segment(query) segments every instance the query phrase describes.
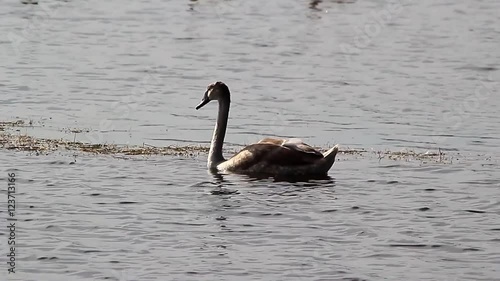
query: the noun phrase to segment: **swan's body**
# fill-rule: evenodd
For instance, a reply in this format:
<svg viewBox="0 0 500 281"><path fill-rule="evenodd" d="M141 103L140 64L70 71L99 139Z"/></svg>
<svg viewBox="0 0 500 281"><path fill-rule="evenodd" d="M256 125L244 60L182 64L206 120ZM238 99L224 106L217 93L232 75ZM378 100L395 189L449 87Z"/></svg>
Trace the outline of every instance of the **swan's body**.
<svg viewBox="0 0 500 281"><path fill-rule="evenodd" d="M222 148L227 126L229 112L230 98L230 93L228 88L223 82L216 82L208 86L202 101L195 109L199 109L212 100L218 100L219 104L218 116L209 152L207 166L211 171L253 174L294 175L325 175L335 162L335 158L338 151L338 145L335 146L323 154L298 139L288 139L266 138L255 144L249 145L231 158L226 161L222 154Z"/></svg>

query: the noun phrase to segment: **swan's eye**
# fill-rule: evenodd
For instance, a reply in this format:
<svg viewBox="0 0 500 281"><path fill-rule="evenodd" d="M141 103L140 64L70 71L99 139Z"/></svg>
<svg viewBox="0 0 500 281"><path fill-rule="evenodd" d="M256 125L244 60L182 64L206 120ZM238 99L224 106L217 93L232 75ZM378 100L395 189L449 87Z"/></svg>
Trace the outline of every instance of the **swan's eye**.
<svg viewBox="0 0 500 281"><path fill-rule="evenodd" d="M209 99L213 99L213 91L214 93L213 88L211 88L207 90L207 95Z"/></svg>

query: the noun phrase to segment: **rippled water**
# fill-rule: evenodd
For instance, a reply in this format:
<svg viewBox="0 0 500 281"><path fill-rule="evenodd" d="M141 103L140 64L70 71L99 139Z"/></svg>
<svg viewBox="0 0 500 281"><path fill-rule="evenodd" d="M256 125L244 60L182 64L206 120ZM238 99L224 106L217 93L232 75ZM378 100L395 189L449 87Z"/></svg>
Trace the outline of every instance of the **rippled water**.
<svg viewBox="0 0 500 281"><path fill-rule="evenodd" d="M4 2L0 11L0 120L31 119L33 126L18 131L39 137L75 139L82 142L164 146L209 143L217 106L211 104L199 111L194 110L208 83L223 79L232 91L232 107L226 145L237 148L270 135L301 138L312 145L326 147L339 143L343 147L398 151L402 149L446 151L447 162L392 160L367 152L363 156L341 155L327 178L301 182L278 181L234 175L212 176L205 171L205 154L198 157L149 156L145 157L98 156L62 151L43 156L0 149L4 200L8 170L15 171L18 179L18 271L12 280L404 280L500 280L500 198L498 99L500 84L500 18L498 1L369 1L216 1L41 1L39 5L23 5L15 1ZM6 274L7 235L1 235L2 274ZM85 133L71 134L73 128L84 129ZM1 207L2 218L6 218L6 207Z"/></svg>

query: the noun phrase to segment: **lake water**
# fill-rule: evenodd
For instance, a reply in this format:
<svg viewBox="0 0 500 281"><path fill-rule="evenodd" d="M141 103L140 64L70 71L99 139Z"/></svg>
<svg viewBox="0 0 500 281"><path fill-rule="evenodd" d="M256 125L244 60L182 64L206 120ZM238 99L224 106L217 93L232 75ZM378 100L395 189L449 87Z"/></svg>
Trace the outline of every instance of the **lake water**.
<svg viewBox="0 0 500 281"><path fill-rule="evenodd" d="M209 83L219 80L226 82L232 91L232 104L226 145L231 151L267 136L297 137L314 146L365 149L362 155L340 154L328 178L299 182L256 179L238 175L210 175L206 170L206 157L96 155L62 150L46 155L0 149L2 230L7 226L7 171L15 171L17 182L16 274L7 275L8 232L0 232L2 278L13 280L445 280L500 280L500 130L498 117L500 80L500 2L495 0L469 1L394 0L320 1L279 0L135 1L40 1L39 5L24 5L17 1L4 2L0 11L0 121L31 120L32 125L18 131L37 137L125 145L209 145L217 109L213 103L198 111L194 110ZM383 158L376 151L414 150L421 153L445 151L445 161ZM73 129L85 131L75 135Z"/></svg>

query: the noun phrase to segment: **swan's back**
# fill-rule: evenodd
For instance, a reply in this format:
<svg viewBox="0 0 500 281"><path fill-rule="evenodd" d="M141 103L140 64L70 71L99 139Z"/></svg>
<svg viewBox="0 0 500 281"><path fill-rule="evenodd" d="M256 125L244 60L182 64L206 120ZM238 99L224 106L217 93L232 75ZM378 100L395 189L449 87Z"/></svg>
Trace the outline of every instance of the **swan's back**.
<svg viewBox="0 0 500 281"><path fill-rule="evenodd" d="M220 164L218 169L231 172L246 173L286 174L326 174L333 164L338 149L332 154L324 155L310 146L298 139L288 140L284 139L266 138L255 144L250 145L246 147L230 159Z"/></svg>
<svg viewBox="0 0 500 281"><path fill-rule="evenodd" d="M323 156L320 152L316 150L312 147L304 143L301 139L295 138L288 139L270 138L265 138L258 142L258 144L263 144L261 143L268 144L272 144L285 147L291 150L298 152L308 154L312 154L321 157ZM300 158L300 155L296 155L299 156Z"/></svg>

